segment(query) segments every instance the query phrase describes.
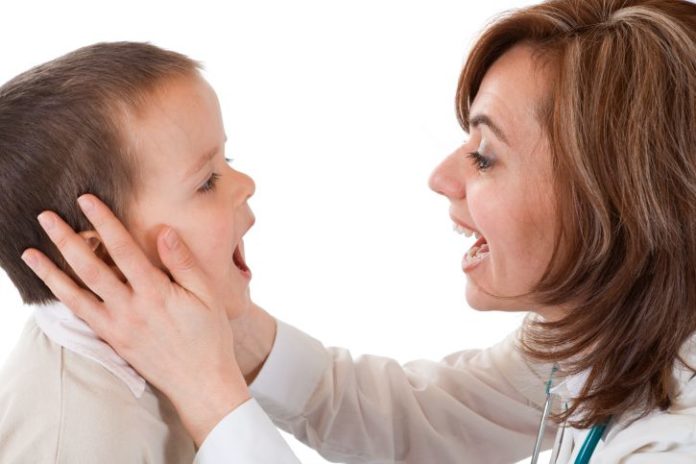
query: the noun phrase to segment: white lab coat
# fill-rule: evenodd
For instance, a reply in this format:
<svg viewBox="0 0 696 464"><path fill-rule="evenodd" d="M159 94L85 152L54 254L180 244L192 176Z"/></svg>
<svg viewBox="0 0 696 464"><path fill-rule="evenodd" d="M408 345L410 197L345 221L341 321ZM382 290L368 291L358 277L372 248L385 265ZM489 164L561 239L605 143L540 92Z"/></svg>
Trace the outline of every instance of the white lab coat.
<svg viewBox="0 0 696 464"><path fill-rule="evenodd" d="M259 375L250 387L254 398L224 418L205 440L197 456L198 464L228 463L298 463L296 457L262 412L259 404L277 426L291 433L331 461L353 463L513 463L531 454L544 400L544 386L550 371L550 366L528 364L515 349L518 332L512 333L501 342L485 350L468 350L449 355L439 362L420 360L401 365L390 359L367 355L354 360L346 349L324 347L321 343L279 320L277 336L269 357ZM675 404L667 411L657 411L637 421L630 413L617 419L595 450L591 463L696 463L696 382L691 371L677 366L675 370ZM561 441L558 463L573 462L587 431L560 427ZM582 375L565 380L554 390L567 400L582 386ZM695 336L683 348L683 357L696 366L696 340ZM549 423L544 448L551 448L557 428Z"/></svg>

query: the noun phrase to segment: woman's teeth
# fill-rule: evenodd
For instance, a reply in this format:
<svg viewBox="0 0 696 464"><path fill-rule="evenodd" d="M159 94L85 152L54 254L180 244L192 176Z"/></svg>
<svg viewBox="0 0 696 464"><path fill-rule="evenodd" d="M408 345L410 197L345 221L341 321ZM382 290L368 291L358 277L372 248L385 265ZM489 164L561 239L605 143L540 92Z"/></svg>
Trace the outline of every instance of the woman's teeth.
<svg viewBox="0 0 696 464"><path fill-rule="evenodd" d="M482 245L478 246L474 246L468 250L466 254L463 259L463 266L465 269L470 267L475 264L481 261L488 256L489 252L489 248L487 243L483 243Z"/></svg>
<svg viewBox="0 0 696 464"><path fill-rule="evenodd" d="M487 243L486 239L482 238L481 234L455 222L453 228L456 233L465 235L468 239L472 235L476 237L476 241L469 249L463 258L462 265L465 272L469 271L488 256L490 252L488 243Z"/></svg>
<svg viewBox="0 0 696 464"><path fill-rule="evenodd" d="M455 223L453 226L453 229L456 233L465 235L468 238L474 235L476 239L478 239L482 236L479 233L474 231Z"/></svg>

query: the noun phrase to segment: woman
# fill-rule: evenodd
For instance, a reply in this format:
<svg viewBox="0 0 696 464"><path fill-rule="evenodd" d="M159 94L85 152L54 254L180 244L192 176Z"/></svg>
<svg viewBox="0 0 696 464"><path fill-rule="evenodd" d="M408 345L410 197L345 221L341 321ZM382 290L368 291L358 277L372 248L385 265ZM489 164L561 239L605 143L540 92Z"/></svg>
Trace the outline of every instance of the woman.
<svg viewBox="0 0 696 464"><path fill-rule="evenodd" d="M331 459L358 462L511 462L529 454L538 431L538 448L551 447L555 426L536 427L543 410L558 424L554 459L558 462L677 462L696 461L696 337L696 30L696 5L683 0L564 0L547 2L506 15L490 25L474 47L461 74L457 95L458 119L470 138L433 172L430 187L450 200L452 218L459 231L480 236L463 261L469 305L479 309L533 310L521 329L499 344L479 353L459 352L439 362L416 362L401 366L391 360L368 356L353 362L346 350L330 349L254 307L223 327L215 323L221 307L184 242L167 249L161 236L160 256L177 283L168 282L151 266L106 207L88 195L92 208L85 210L127 280L139 282L138 290L99 277L99 262L64 222L49 233L68 260L103 302L71 281L35 250L24 254L37 260L34 269L54 293L90 325L151 382L168 393L200 449L199 461L243 457L252 462L294 462L254 407L257 399L275 422ZM230 336L235 340L235 358L224 354ZM245 446L243 435L254 430L254 447ZM255 399L249 400L249 391L237 379L243 374ZM545 388L562 401L546 402Z"/></svg>

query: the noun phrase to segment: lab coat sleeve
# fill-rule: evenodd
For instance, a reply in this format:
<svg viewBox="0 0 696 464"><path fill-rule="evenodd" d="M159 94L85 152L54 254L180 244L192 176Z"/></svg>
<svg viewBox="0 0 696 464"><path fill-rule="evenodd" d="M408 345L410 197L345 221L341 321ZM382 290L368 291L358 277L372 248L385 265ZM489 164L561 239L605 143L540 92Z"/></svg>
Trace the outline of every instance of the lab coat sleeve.
<svg viewBox="0 0 696 464"><path fill-rule="evenodd" d="M317 340L278 320L278 329L273 348L258 376L250 386L250 391L277 426L289 432L330 461L352 463L414 463L435 462L439 464L469 462L510 463L531 455L544 399L544 384L551 366L533 366L524 360L515 347L519 334L515 332L493 347L483 350L470 350L454 353L439 361L419 360L401 365L392 359L366 355L354 359L348 350L324 346ZM552 445L555 426L548 424L544 444L547 449Z"/></svg>
<svg viewBox="0 0 696 464"><path fill-rule="evenodd" d="M225 464L229 463L248 464L300 464L298 460L271 421L258 404L256 400L251 398L231 412L216 425L203 442L195 457L194 464Z"/></svg>

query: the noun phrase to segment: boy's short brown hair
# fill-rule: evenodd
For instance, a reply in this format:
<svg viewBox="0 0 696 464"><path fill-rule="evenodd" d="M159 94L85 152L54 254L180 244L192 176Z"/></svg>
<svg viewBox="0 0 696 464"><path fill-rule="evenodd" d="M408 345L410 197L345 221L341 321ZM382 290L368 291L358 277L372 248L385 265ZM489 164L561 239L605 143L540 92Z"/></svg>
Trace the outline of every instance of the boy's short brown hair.
<svg viewBox="0 0 696 464"><path fill-rule="evenodd" d="M80 49L24 72L0 87L0 183L2 190L0 201L0 265L15 284L25 304L44 303L57 300L48 288L21 260L21 253L29 246L41 250L60 267L74 277L67 264L39 225L36 217L41 211L49 209L57 213L77 231L93 229L77 206L76 198L87 191L100 197L122 221L127 221L127 205L137 195L138 183L136 155L123 128L124 118L136 114L158 85L167 79L196 75L201 66L186 56L145 43L116 42L95 44Z"/></svg>

